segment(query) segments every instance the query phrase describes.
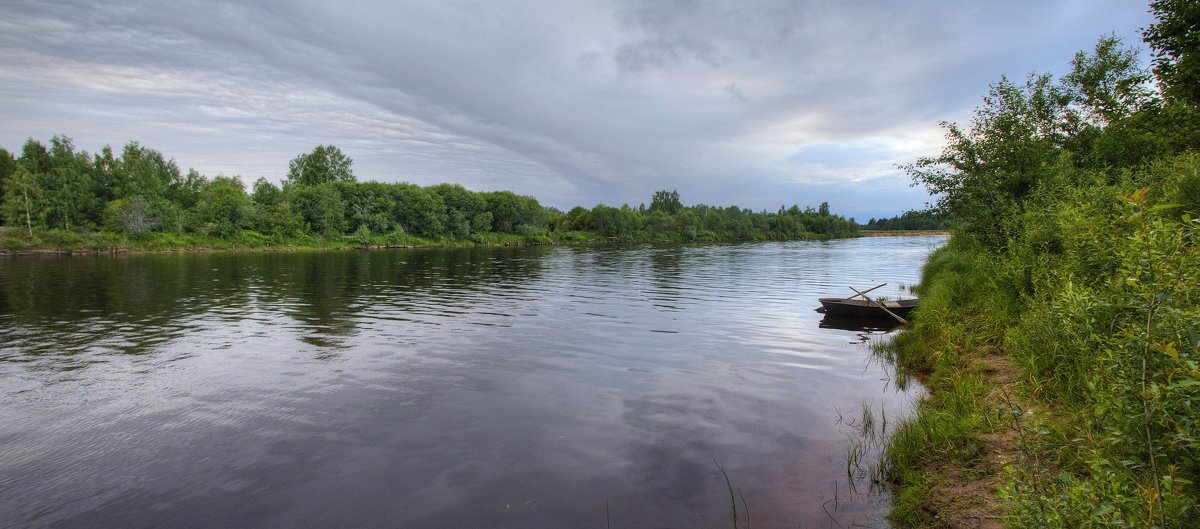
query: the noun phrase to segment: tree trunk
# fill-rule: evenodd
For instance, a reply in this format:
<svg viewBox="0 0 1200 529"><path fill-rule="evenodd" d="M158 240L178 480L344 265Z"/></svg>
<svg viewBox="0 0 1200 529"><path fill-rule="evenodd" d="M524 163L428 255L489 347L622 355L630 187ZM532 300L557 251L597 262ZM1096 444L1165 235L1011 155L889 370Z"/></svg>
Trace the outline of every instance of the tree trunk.
<svg viewBox="0 0 1200 529"><path fill-rule="evenodd" d="M33 237L32 233L31 218L31 209L28 194L27 188L24 193L27 227L30 241L32 241Z"/></svg>

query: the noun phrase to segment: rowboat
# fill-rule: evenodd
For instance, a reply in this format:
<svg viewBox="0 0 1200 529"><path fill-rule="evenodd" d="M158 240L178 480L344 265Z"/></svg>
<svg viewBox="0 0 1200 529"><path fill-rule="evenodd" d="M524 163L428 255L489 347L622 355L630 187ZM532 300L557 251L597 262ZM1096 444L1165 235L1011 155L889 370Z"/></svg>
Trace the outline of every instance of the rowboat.
<svg viewBox="0 0 1200 529"><path fill-rule="evenodd" d="M886 312L888 311L900 317L907 317L910 312L918 306L920 300L912 299L883 301L845 298L819 298L822 307L816 310L825 314L858 318L894 318Z"/></svg>

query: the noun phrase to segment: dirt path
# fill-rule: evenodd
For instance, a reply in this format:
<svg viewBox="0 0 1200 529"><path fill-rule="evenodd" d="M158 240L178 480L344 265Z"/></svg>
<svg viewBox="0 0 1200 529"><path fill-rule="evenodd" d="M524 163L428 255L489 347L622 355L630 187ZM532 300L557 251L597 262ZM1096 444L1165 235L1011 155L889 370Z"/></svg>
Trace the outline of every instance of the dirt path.
<svg viewBox="0 0 1200 529"><path fill-rule="evenodd" d="M1000 497L1004 467L1019 457L1016 430L1003 426L980 435L981 456L976 465L966 467L944 463L929 471L938 478L929 484L929 499L925 507L937 522L934 527L949 529L1001 529L1005 506ZM973 358L967 369L976 369L984 375L989 391L982 406L997 416L1000 409L1006 414L1013 408L1014 388L1021 376L1020 369L1002 354L986 354Z"/></svg>

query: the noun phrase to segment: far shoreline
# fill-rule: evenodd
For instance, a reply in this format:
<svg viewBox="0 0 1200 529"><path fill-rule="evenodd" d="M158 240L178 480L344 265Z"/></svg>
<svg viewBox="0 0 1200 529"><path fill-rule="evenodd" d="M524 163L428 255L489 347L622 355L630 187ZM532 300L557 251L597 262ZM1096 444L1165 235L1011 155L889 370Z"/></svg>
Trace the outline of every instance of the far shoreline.
<svg viewBox="0 0 1200 529"><path fill-rule="evenodd" d="M940 235L947 236L952 233L947 230L860 230L860 237L883 237L906 236L931 236Z"/></svg>
<svg viewBox="0 0 1200 529"><path fill-rule="evenodd" d="M597 246L611 244L650 243L727 243L756 242L751 240L728 239L697 240L693 241L636 239L619 239L593 236L589 238L548 239L544 238L515 238L483 242L467 240L443 241L427 241L403 243L388 243L348 241L329 241L270 244L252 244L211 241L207 243L172 245L153 247L123 244L101 247L75 246L35 246L19 248L0 248L0 258L13 257L62 257L100 255L124 255L202 253L279 253L366 250L481 248L503 248L545 246ZM928 236L949 235L950 231L926 230L860 230L857 234L846 237L821 237L786 239L814 241L866 237ZM766 239L758 242L765 242L778 239Z"/></svg>

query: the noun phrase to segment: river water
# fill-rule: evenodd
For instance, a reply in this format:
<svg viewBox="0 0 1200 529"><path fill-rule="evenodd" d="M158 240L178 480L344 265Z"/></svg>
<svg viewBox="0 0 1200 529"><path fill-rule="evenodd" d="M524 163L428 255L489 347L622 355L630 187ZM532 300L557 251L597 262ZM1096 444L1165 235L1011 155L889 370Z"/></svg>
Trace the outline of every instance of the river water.
<svg viewBox="0 0 1200 529"><path fill-rule="evenodd" d="M0 527L279 527L546 528L569 527L731 527L729 486L737 490L739 517L748 512L752 527L885 526L886 496L848 492L846 416L858 416L863 405L895 417L909 408L920 388L898 389L887 367L872 359L862 331L821 328L816 298L886 281L879 294L897 296L899 284L915 284L923 260L945 237L889 237L819 242L298 253L191 254L0 259Z"/></svg>

